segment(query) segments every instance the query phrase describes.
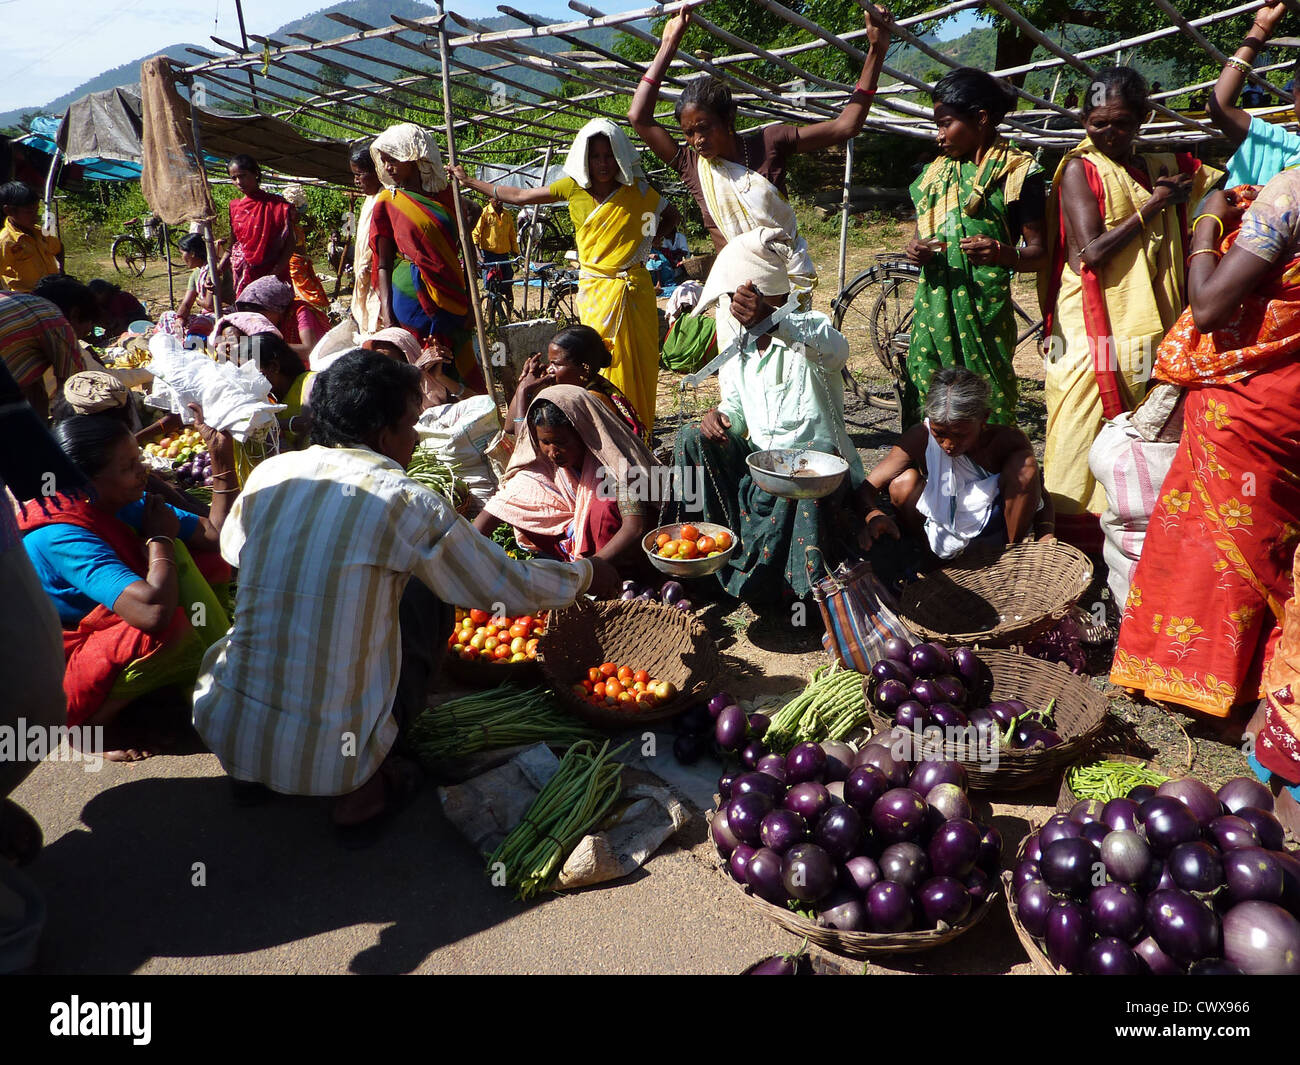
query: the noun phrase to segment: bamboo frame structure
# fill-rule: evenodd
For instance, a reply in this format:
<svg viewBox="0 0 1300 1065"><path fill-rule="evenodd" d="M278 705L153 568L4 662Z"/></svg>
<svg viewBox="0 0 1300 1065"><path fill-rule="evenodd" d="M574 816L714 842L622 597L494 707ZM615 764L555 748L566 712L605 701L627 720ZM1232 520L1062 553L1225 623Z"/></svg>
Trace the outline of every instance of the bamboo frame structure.
<svg viewBox="0 0 1300 1065"><path fill-rule="evenodd" d="M693 22L717 43L714 53L678 53L666 72L660 88L659 120L673 128L672 105L694 77L715 76L730 86L739 116L749 125L819 122L837 115L854 86L808 69L805 56L832 48L853 64L863 63L865 26L842 33L829 31L776 0L753 0L763 10L789 27L797 42L767 50L719 26L698 11L708 0L675 0L608 14L580 0L567 0L576 17L549 23L505 3L497 9L521 25L495 30L452 11L419 20L393 16L391 25L375 26L341 12L328 14L343 32L328 41L293 33L291 42L255 36L260 52L218 40L226 55L192 49L202 61L185 68L180 78L203 77L213 98L247 108L254 104L292 123L326 123L348 136L371 136L389 122L407 119L445 130L448 158L486 162L522 156L528 165L567 147L575 126L596 114L619 118L647 67L583 36L610 28L657 46L645 22L691 8ZM917 50L945 70L959 64L922 35L962 11L999 15L1036 43L1035 59L991 72L1008 80L1030 74L1056 76L1050 99L1015 85L1022 107L1008 115L1003 130L1027 148L1055 152L1075 146L1084 134L1077 114L1056 102L1057 88L1072 77L1093 79L1099 61L1116 61L1173 36L1184 35L1217 64L1225 60L1203 30L1256 11L1260 0L1241 0L1212 14L1187 18L1174 0L1155 0L1169 23L1152 31L1079 50L1067 48L1030 23L1008 0L954 0L893 22L896 47ZM929 82L901 71L888 61L863 130L931 140L934 135ZM1221 138L1208 120L1170 107L1175 98L1208 90L1214 82L1201 82L1159 92L1139 136L1144 144L1193 148ZM646 169L662 187L680 188L677 177L646 153ZM1248 79L1287 101L1291 95L1268 84L1264 76L1289 64L1261 64ZM851 176L846 166L841 225L841 263L847 236ZM401 58L368 54L364 46L381 40L402 49ZM1253 112L1266 119L1282 115L1290 109L1275 105ZM430 86L441 77L442 93L430 94ZM327 75L352 75L343 86ZM467 100L467 89L482 93L482 100ZM870 0L854 0L861 8L876 10Z"/></svg>

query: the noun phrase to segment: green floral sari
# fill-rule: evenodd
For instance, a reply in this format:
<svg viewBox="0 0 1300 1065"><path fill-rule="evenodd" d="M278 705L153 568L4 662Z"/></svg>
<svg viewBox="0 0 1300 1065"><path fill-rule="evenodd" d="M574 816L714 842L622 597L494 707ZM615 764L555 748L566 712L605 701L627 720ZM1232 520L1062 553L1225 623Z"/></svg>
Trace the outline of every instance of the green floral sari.
<svg viewBox="0 0 1300 1065"><path fill-rule="evenodd" d="M1003 266L976 266L959 250L962 237L986 235L1005 243L1017 242L1009 215L1010 206L1018 201L1026 179L1044 173L1033 158L1000 141L980 165L942 157L934 161L910 187L917 213L920 240L939 239L948 245L925 265L915 299L906 369L903 427L919 423L932 376L943 367L965 367L983 376L992 385L992 423L1015 425L1018 385L1013 366L1017 332L1011 297L1011 272Z"/></svg>

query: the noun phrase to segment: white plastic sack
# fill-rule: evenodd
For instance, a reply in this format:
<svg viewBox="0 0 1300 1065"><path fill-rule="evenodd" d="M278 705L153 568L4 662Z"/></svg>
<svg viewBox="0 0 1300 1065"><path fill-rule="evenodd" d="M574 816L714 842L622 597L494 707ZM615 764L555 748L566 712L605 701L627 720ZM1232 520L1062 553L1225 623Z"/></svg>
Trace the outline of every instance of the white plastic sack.
<svg viewBox="0 0 1300 1065"><path fill-rule="evenodd" d="M152 360L148 368L155 378L149 405L178 414L187 425L194 421L187 404L196 403L202 407L205 422L218 430L228 431L243 445L258 434L274 434L277 427L276 414L288 408L270 401L270 384L252 361L237 366L229 361L216 362L203 352L188 349L171 334L156 334L149 343Z"/></svg>
<svg viewBox="0 0 1300 1065"><path fill-rule="evenodd" d="M1147 441L1133 424L1131 412L1125 412L1104 424L1089 453L1090 470L1106 492L1107 507L1100 520L1104 537L1103 558L1109 569L1108 583L1117 608L1122 610L1127 598L1130 583L1144 544L1147 528L1158 501L1162 484L1180 445L1176 442Z"/></svg>
<svg viewBox="0 0 1300 1065"><path fill-rule="evenodd" d="M493 442L501 427L499 412L494 400L488 396L476 396L457 403L431 408L422 413L416 426L421 446L432 450L464 480L471 495L481 504L485 504L497 488L497 478L487 456Z"/></svg>
<svg viewBox="0 0 1300 1065"><path fill-rule="evenodd" d="M342 321L329 330L318 342L309 354L309 369L314 372L320 372L328 368L341 354L358 346L360 342L360 335L355 324L350 317L345 317Z"/></svg>

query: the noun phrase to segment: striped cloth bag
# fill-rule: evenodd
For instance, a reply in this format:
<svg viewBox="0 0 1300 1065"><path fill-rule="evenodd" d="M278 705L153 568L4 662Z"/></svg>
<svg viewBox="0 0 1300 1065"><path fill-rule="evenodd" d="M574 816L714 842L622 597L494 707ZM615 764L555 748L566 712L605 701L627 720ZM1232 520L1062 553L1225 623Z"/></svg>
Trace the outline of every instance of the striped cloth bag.
<svg viewBox="0 0 1300 1065"><path fill-rule="evenodd" d="M863 561L851 567L845 563L816 583L813 589L814 598L822 615L826 630L822 640L825 651L843 667L867 674L872 664L884 657L885 641L894 636L913 642L912 635L896 613L889 594L875 575L869 562Z"/></svg>

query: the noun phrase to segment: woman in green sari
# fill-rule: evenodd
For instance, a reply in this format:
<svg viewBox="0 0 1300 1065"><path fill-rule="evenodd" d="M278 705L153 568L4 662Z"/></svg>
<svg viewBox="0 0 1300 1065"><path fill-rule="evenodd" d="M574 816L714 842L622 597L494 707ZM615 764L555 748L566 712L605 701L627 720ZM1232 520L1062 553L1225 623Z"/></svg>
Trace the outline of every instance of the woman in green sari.
<svg viewBox="0 0 1300 1065"><path fill-rule="evenodd" d="M914 304L904 391L903 427L918 423L932 376L943 367L966 367L987 379L992 387L992 424L1016 424L1017 381L1013 366L1017 334L1010 289L1012 271L1032 273L1046 267L1044 172L1031 156L1014 148L998 134L998 125L1016 102L1012 89L986 72L972 68L957 68L936 83L932 96L940 155L913 184L910 191L917 210L917 229L906 249L908 258L924 267Z"/></svg>

